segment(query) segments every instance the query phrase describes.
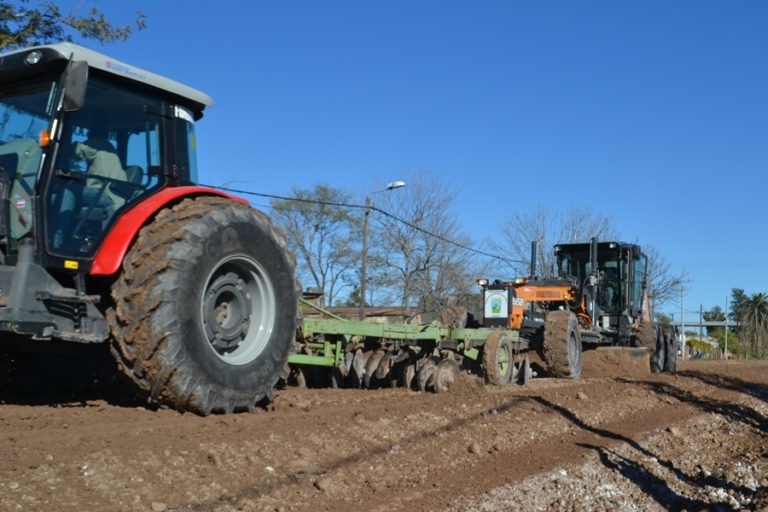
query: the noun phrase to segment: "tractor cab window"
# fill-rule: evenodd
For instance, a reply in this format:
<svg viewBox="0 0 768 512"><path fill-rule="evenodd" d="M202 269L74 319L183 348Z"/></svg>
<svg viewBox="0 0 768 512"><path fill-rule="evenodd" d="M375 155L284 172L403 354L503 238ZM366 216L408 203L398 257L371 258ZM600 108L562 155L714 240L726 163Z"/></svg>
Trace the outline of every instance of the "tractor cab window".
<svg viewBox="0 0 768 512"><path fill-rule="evenodd" d="M161 138L162 117L152 113L160 111L159 100L93 77L89 80L84 108L66 115L46 201L48 251L63 256L81 258L91 257L103 236L121 212L133 205L150 192L164 184Z"/></svg>
<svg viewBox="0 0 768 512"><path fill-rule="evenodd" d="M186 153L187 153L189 172L189 181L194 184L199 183L198 178L196 137L194 131L194 123L190 120L184 122L184 129L186 137L185 145L187 149Z"/></svg>
<svg viewBox="0 0 768 512"><path fill-rule="evenodd" d="M0 238L8 240L9 246L5 250L15 250L19 240L32 231L33 213L32 197L34 192L43 154L40 144L41 133L48 129L54 108L56 96L56 88L55 81L48 81L0 87L0 206Z"/></svg>

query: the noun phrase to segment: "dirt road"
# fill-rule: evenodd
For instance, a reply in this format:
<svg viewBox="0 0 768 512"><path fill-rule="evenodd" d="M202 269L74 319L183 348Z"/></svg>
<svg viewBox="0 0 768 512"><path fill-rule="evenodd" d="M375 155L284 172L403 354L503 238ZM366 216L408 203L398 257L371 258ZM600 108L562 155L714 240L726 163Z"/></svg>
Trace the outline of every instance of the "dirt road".
<svg viewBox="0 0 768 512"><path fill-rule="evenodd" d="M81 392L0 391L0 511L150 511L353 510L357 511L438 510L768 510L768 363L720 362L684 362L678 374L617 379L594 377L576 381L536 379L527 387L488 388L472 377L462 377L446 395L422 394L404 390L281 390L269 410L233 416L198 417L169 410L147 411L113 382Z"/></svg>

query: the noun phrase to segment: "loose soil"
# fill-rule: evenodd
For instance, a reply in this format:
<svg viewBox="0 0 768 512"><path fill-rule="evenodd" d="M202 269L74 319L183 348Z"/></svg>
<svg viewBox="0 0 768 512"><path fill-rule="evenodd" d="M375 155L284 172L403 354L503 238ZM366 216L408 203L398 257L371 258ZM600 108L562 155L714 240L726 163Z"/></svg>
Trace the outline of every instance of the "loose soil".
<svg viewBox="0 0 768 512"><path fill-rule="evenodd" d="M448 393L437 395L398 389L367 390L290 388L277 391L273 405L254 413L205 417L145 408L122 381L107 372L71 373L59 361L47 369L5 354L0 362L25 368L21 373L0 372L0 511L276 511L528 510L768 510L768 362L681 362L677 375L636 373L620 378L606 377L611 358L603 359L591 373L588 360L581 380L537 378L528 386L489 387L470 375L462 375Z"/></svg>

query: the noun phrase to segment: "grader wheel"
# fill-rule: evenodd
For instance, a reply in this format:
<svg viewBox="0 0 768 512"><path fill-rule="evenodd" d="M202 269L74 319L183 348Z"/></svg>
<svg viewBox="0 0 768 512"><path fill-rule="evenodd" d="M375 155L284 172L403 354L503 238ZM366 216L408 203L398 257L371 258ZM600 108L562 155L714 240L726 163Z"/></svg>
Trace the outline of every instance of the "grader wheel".
<svg viewBox="0 0 768 512"><path fill-rule="evenodd" d="M557 377L579 378L582 370L582 349L578 327L578 321L573 313L562 310L550 312L546 318L542 350L542 355L548 366L548 371Z"/></svg>
<svg viewBox="0 0 768 512"><path fill-rule="evenodd" d="M675 335L670 327L658 326L657 331L656 345L652 360L651 367L652 371L657 373L664 372L675 373L677 366L677 340Z"/></svg>
<svg viewBox="0 0 768 512"><path fill-rule="evenodd" d="M666 372L675 373L677 365L677 340L673 330L668 327L657 325L652 322L639 323L635 340L636 345L640 347L650 348L652 350L651 365L651 371L656 372Z"/></svg>
<svg viewBox="0 0 768 512"><path fill-rule="evenodd" d="M649 348L656 351L657 338L658 334L656 325L652 322L643 322L638 325L637 333L635 337L635 345L639 347Z"/></svg>
<svg viewBox="0 0 768 512"><path fill-rule="evenodd" d="M513 376L514 371L513 356L513 350L511 342L503 331L495 331L486 339L483 349L482 359L485 382L491 385L500 386L509 383Z"/></svg>

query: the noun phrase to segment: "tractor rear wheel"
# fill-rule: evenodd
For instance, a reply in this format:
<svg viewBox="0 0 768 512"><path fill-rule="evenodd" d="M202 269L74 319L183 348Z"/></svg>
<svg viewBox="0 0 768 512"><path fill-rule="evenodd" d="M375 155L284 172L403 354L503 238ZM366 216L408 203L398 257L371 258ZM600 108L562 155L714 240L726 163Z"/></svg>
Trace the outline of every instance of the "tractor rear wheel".
<svg viewBox="0 0 768 512"><path fill-rule="evenodd" d="M542 356L548 366L548 370L556 377L579 378L582 370L582 349L577 317L569 311L559 310L548 313L546 317L542 347Z"/></svg>
<svg viewBox="0 0 768 512"><path fill-rule="evenodd" d="M224 198L202 197L187 200L159 212L153 221L142 229L124 260L122 270L111 291L115 306L107 313L113 336L112 351L122 369L149 397L149 401L204 415L214 412L228 413L252 409L259 403L271 399L273 387L279 378L284 378L287 359L294 346L300 289L295 278L295 260L286 249L283 235L274 228L267 216L247 206Z"/></svg>

